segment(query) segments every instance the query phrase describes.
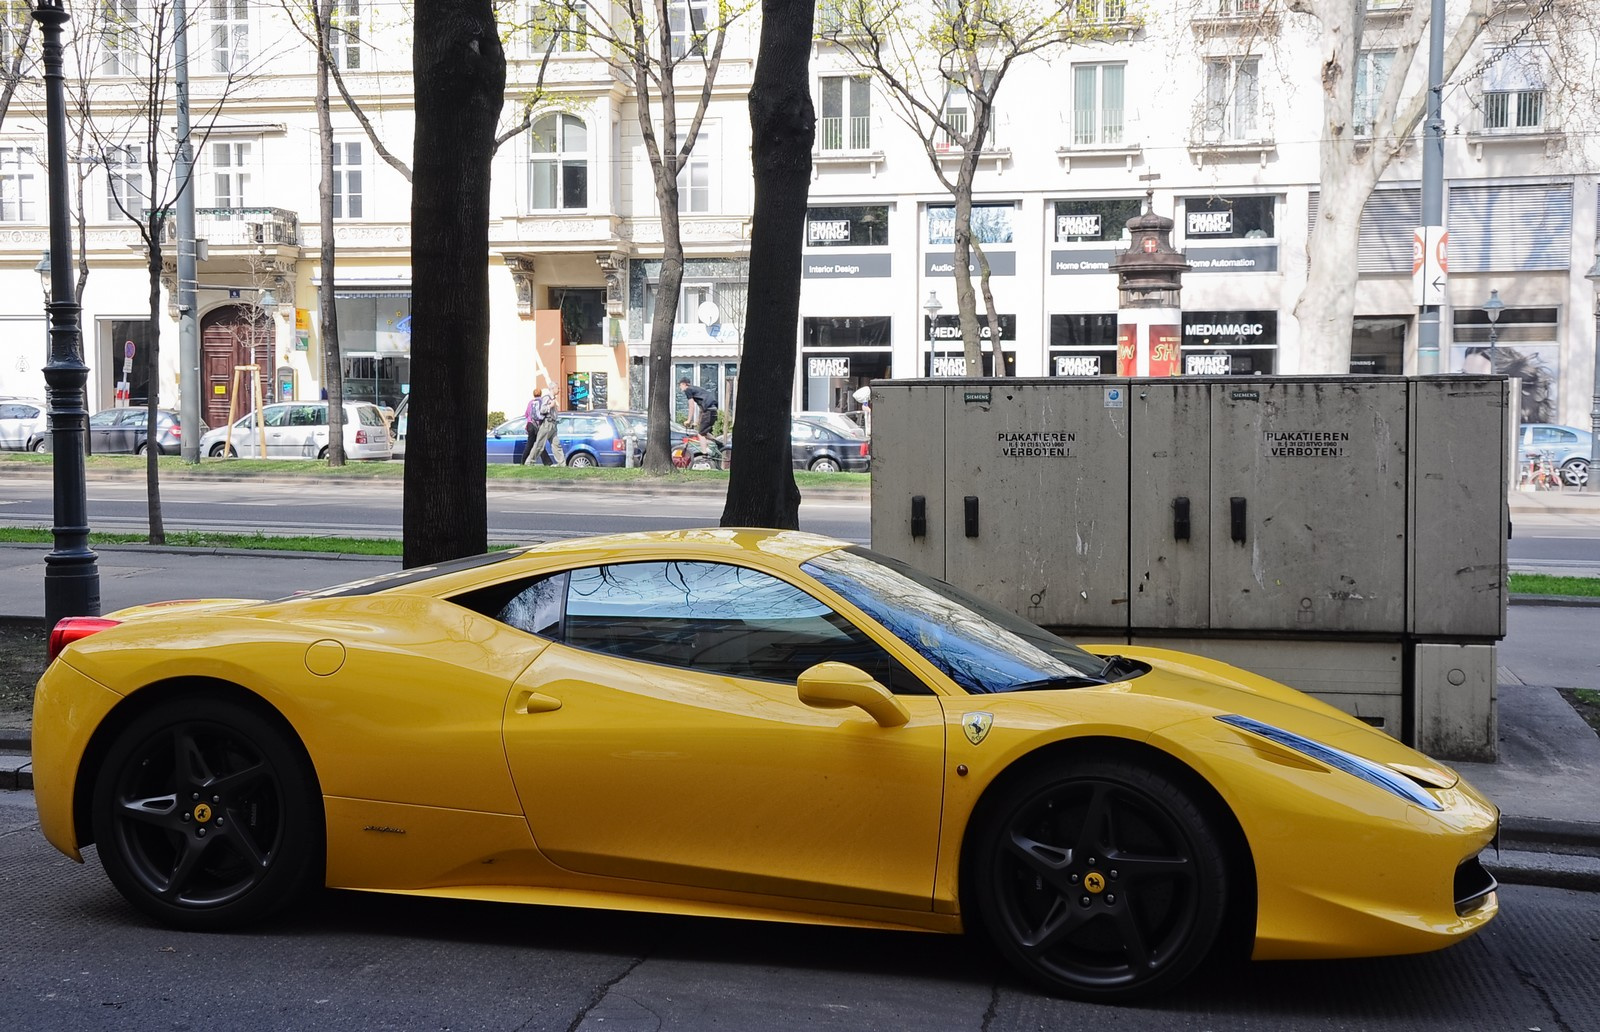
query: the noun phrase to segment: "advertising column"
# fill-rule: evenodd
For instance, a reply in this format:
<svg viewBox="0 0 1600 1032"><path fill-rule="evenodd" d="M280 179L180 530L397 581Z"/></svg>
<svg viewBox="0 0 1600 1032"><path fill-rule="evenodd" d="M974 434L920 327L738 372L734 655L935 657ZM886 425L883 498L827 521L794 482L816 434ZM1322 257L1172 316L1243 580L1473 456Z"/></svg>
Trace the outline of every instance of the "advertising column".
<svg viewBox="0 0 1600 1032"><path fill-rule="evenodd" d="M1179 302L1182 273L1188 269L1184 256L1169 244L1173 221L1154 214L1147 194L1146 212L1127 221L1131 247L1114 258L1112 264L1119 278L1118 343L1117 356L1118 376L1175 376L1181 372L1178 359L1181 317Z"/></svg>

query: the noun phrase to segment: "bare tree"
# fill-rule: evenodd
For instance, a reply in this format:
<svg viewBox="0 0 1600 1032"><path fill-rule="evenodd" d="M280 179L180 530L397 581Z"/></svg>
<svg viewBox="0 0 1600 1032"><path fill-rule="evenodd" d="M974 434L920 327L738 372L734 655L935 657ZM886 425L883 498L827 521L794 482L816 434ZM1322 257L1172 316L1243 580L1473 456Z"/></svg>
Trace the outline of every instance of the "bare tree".
<svg viewBox="0 0 1600 1032"><path fill-rule="evenodd" d="M655 287L655 307L650 333L648 431L645 470L658 474L672 472L669 425L673 409L671 369L673 335L684 268L678 177L693 151L711 100L729 29L750 8L745 1L710 4L673 4L668 0L621 0L615 5L623 14L616 18L609 0L590 0L586 9L575 6L585 0L571 0L573 10L585 10L586 31L599 45L595 47L632 91L641 135L653 175L663 241L662 269ZM686 124L680 121L680 80L693 86L692 109ZM674 25L673 12L685 20Z"/></svg>
<svg viewBox="0 0 1600 1032"><path fill-rule="evenodd" d="M913 0L832 0L819 36L870 74L896 115L920 140L934 174L954 199L954 273L957 307L967 373L975 375L981 368L981 337L971 263L976 258L994 353L996 375L1003 371L998 321L988 287L989 267L980 242L973 238L972 197L980 160L991 149L996 98L1012 65L1019 59L1076 44L1108 38L1111 26L1080 14L1081 0L955 0L934 4Z"/></svg>
<svg viewBox="0 0 1600 1032"><path fill-rule="evenodd" d="M412 265L415 278L430 287L416 296L413 307L413 379L430 386L412 405L404 491L404 565L411 567L482 552L487 548L487 507L481 432L488 401L488 343L489 321L488 246L490 167L505 90L506 63L490 0L418 0L413 59L417 104L412 205Z"/></svg>
<svg viewBox="0 0 1600 1032"><path fill-rule="evenodd" d="M1322 117L1318 139L1321 191L1316 221L1309 240L1307 280L1293 310L1301 328L1304 371L1341 374L1349 371L1361 215L1376 186L1393 164L1413 145L1427 106L1430 3L1414 2L1401 17L1374 24L1363 5L1333 0L1288 0L1287 10L1308 20L1317 38L1318 60L1314 66L1321 94ZM1595 10L1590 0L1538 0L1534 4L1492 5L1486 0L1468 0L1451 6L1442 73L1447 97L1472 84L1496 62L1517 60L1515 53L1523 44L1535 44L1550 71L1572 70L1575 55L1565 54L1562 40L1593 37ZM1588 107L1594 97L1591 52L1585 60L1590 71L1571 84L1569 99L1587 98L1573 107ZM1482 60L1469 65L1465 62L1481 42ZM1372 58L1374 53L1387 55L1380 64Z"/></svg>

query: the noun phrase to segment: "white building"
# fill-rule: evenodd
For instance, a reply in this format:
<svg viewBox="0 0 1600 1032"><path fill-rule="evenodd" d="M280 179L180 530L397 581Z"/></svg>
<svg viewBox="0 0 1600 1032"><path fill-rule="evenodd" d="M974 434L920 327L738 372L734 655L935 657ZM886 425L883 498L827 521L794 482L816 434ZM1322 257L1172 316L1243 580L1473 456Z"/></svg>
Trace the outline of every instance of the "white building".
<svg viewBox="0 0 1600 1032"><path fill-rule="evenodd" d="M1183 359L1193 370L1303 373L1294 306L1305 278L1307 232L1319 199L1320 92L1310 29L1266 0L1214 0L1186 7L1101 0L1115 30L1107 42L1060 48L1016 64L1005 81L977 184L975 224L992 263L1006 369L1022 377L1114 373L1117 285L1107 266L1148 188L1194 268L1184 279ZM490 407L515 412L542 376L567 383L573 403L643 408L648 329L661 253L660 223L631 93L580 32L566 34L550 57L546 83L557 99L495 156L492 223ZM1588 103L1547 88L1549 56L1538 28L1513 39L1532 6L1494 3L1498 15L1445 92L1445 221L1451 237L1441 368L1455 371L1490 335L1481 306L1495 289L1506 307L1496 330L1500 365L1527 378L1525 419L1586 425L1594 380L1597 230L1600 165ZM321 387L314 52L289 30L281 6L221 0L198 7L189 35L196 146L203 413L215 425L235 403L235 367L255 363L267 371L263 393L314 398ZM818 122L802 297L795 407L849 409L851 392L873 378L939 374L938 354L958 352L949 252L951 199L933 177L921 141L893 115L876 86L827 43L817 43L811 63ZM143 349L150 339L144 245L122 210L171 204L171 185L144 182L137 96L148 62L126 29L146 13L140 0L125 0L118 24L69 22L67 32L90 75L68 71L69 94L86 90L99 132L71 145L83 186L88 283L81 300L91 409L113 404L129 341ZM674 369L724 396L736 390L743 320L752 195L747 101L757 30L754 12L735 26L693 162L680 179L687 258ZM409 311L420 284L409 270L410 187L335 97L336 293L347 393L393 404L409 389ZM37 264L48 243L42 92L36 73L20 87L0 129L0 394L40 395L46 347ZM1351 372L1416 372L1417 310L1412 294L1412 229L1420 223L1420 148L1414 145L1386 178L1364 214ZM399 5L340 0L340 12L364 27L339 50L344 77L386 148L409 162L413 122L409 26ZM1371 0L1361 79L1378 82L1410 5ZM546 47L527 31L509 34L506 123L515 122ZM168 246L158 392L177 405L176 314ZM703 24L710 0L672 0L674 24ZM944 305L930 325L926 309L931 293ZM1591 67L1565 81L1600 80ZM150 388L134 374L135 401Z"/></svg>

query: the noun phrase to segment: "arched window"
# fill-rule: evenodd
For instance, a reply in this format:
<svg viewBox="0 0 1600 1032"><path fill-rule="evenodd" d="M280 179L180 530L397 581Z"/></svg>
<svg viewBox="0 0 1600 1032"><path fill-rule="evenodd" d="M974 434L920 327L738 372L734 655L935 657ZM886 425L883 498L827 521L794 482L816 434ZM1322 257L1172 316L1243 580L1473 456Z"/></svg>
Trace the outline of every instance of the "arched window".
<svg viewBox="0 0 1600 1032"><path fill-rule="evenodd" d="M529 203L532 210L587 209L588 152L587 129L583 120L565 113L551 113L535 121L530 129Z"/></svg>

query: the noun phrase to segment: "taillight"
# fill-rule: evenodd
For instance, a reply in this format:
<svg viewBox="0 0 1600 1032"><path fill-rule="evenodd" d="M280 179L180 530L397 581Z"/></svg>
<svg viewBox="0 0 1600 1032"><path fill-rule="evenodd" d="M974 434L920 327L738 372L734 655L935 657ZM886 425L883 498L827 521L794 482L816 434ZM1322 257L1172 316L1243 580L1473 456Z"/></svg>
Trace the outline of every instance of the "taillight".
<svg viewBox="0 0 1600 1032"><path fill-rule="evenodd" d="M625 440L622 438L616 438L612 440L611 449L616 452L621 452L625 450Z"/></svg>
<svg viewBox="0 0 1600 1032"><path fill-rule="evenodd" d="M368 442L367 431L363 428L358 428L355 437L355 442L358 444L367 444Z"/></svg>
<svg viewBox="0 0 1600 1032"><path fill-rule="evenodd" d="M119 625L120 621L97 617L78 616L65 618L59 621L50 632L47 649L47 663L52 662L67 645L105 629Z"/></svg>
<svg viewBox="0 0 1600 1032"><path fill-rule="evenodd" d="M869 457L870 453L869 450L869 442L863 441L860 446L859 455L863 457Z"/></svg>
<svg viewBox="0 0 1600 1032"><path fill-rule="evenodd" d="M176 438L181 438L181 426L175 423L171 428L171 435Z"/></svg>

